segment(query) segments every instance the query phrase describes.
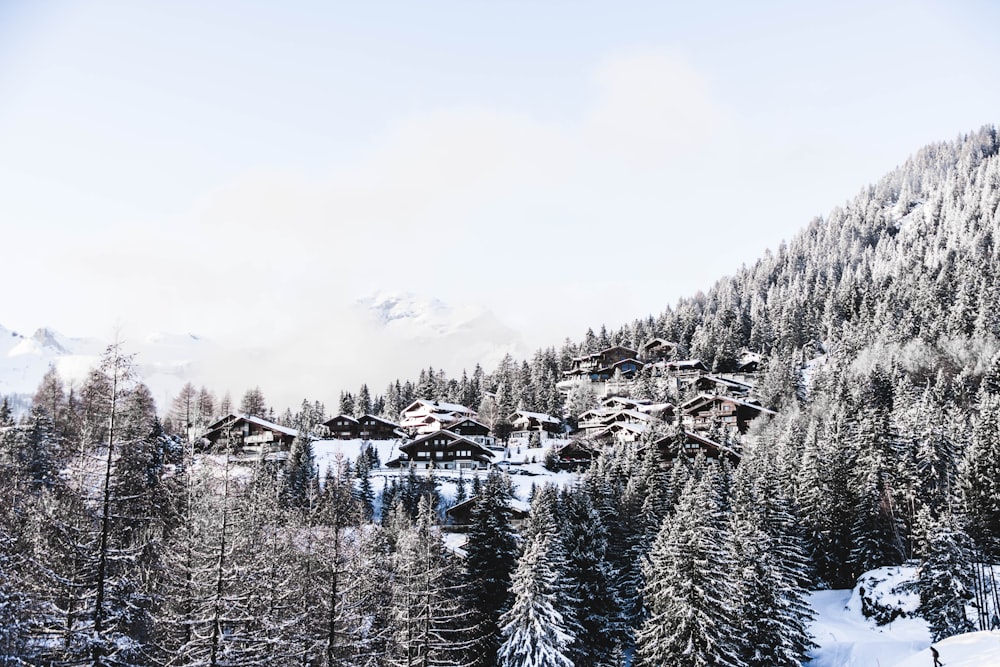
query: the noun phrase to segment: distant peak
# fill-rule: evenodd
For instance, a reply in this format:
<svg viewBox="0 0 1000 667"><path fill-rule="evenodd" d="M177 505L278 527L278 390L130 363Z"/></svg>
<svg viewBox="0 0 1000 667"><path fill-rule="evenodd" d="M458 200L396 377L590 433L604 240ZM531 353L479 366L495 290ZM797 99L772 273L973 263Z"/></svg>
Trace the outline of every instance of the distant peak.
<svg viewBox="0 0 1000 667"><path fill-rule="evenodd" d="M59 334L48 328L44 327L37 330L30 338L42 346L67 355L70 351L65 347L59 339Z"/></svg>

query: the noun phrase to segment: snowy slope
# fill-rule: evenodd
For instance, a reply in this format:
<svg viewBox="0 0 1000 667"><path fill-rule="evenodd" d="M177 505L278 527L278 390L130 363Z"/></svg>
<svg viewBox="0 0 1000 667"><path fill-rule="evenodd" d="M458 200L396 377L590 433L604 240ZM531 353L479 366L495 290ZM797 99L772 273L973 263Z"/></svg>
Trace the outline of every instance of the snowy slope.
<svg viewBox="0 0 1000 667"><path fill-rule="evenodd" d="M914 566L882 567L864 574L854 589L814 591L808 598L816 616L810 630L818 646L808 667L931 667L933 660L930 652L931 640L926 622L915 613L920 600L913 589L916 573ZM945 639L935 644L946 667L1000 667L1000 632L976 632ZM880 626L871 618L866 618L863 609L890 612L893 620Z"/></svg>

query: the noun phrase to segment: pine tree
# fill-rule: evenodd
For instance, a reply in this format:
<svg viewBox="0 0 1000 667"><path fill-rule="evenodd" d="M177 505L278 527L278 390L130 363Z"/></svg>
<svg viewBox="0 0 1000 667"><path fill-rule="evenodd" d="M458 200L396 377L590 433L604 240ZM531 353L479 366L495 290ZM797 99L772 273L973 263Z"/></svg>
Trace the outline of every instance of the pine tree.
<svg viewBox="0 0 1000 667"><path fill-rule="evenodd" d="M664 521L643 568L646 584L643 592L649 614L637 636L638 666L649 667L668 665L680 667L742 666L735 622L731 616L737 594L730 575L731 565L725 546L724 519L718 489L714 489L713 475L705 474L688 482L681 495L674 519Z"/></svg>
<svg viewBox="0 0 1000 667"><path fill-rule="evenodd" d="M550 555L548 546L553 538L544 532L540 532L530 538L513 574L511 584L512 606L500 618L502 641L499 648L497 664L501 667L571 667L575 664L568 655L568 648L574 637L567 632L563 617L557 610L557 599L558 594L557 573Z"/></svg>
<svg viewBox="0 0 1000 667"><path fill-rule="evenodd" d="M972 631L976 629L966 614L966 606L973 597L973 576L971 558L971 542L954 516L947 514L936 520L932 519L929 510L925 509L921 512L920 520L924 541L917 585L920 596L920 614L927 621L933 642L949 636Z"/></svg>
<svg viewBox="0 0 1000 667"><path fill-rule="evenodd" d="M499 644L499 621L501 613L507 608L510 579L517 557L517 538L511 525L510 508L511 490L509 480L495 469L491 469L484 483L471 513L465 563L465 579L468 584L469 595L477 615L480 635L478 653L481 665L488 667L494 664Z"/></svg>

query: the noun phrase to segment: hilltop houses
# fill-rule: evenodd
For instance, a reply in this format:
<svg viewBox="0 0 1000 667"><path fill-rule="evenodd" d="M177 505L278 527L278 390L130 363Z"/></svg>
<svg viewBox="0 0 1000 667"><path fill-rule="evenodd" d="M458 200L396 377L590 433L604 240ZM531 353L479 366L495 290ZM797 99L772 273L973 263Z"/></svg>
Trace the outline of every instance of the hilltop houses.
<svg viewBox="0 0 1000 667"><path fill-rule="evenodd" d="M752 420L762 415L776 415L774 411L766 408L752 400L717 394L700 394L680 406L684 427L694 431L705 431L715 427L725 427L738 430L741 434L746 433Z"/></svg>
<svg viewBox="0 0 1000 667"><path fill-rule="evenodd" d="M519 410L508 417L512 427L511 437L525 439L530 438L532 434L537 434L540 440L553 438L562 432L562 420L547 414Z"/></svg>

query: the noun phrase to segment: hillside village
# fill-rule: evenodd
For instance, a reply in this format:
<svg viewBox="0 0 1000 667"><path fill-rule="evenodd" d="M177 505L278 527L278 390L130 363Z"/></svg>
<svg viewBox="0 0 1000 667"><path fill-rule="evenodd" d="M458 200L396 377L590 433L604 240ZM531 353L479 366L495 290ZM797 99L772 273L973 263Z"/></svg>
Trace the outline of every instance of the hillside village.
<svg viewBox="0 0 1000 667"><path fill-rule="evenodd" d="M619 344L573 359L557 385L563 395L580 394L591 398L591 406L571 418L519 409L503 417L481 417L473 407L427 397L417 398L403 408L396 421L374 414L337 414L307 434L315 440L395 441L394 457L380 463L387 469L475 471L497 466L519 466L529 463L544 463L549 470L583 470L599 453L615 443L648 443L657 449L664 465L681 455L693 458L696 454L739 462L742 439L756 418L777 414L759 401L754 388L764 361L760 355L744 352L733 373L712 373L701 359L675 359L678 345L655 337L635 350ZM286 459L299 430L252 414L230 414L212 423L197 440L203 452L232 452L245 461ZM663 393L684 398L678 404L637 397L640 382L652 380Z"/></svg>

